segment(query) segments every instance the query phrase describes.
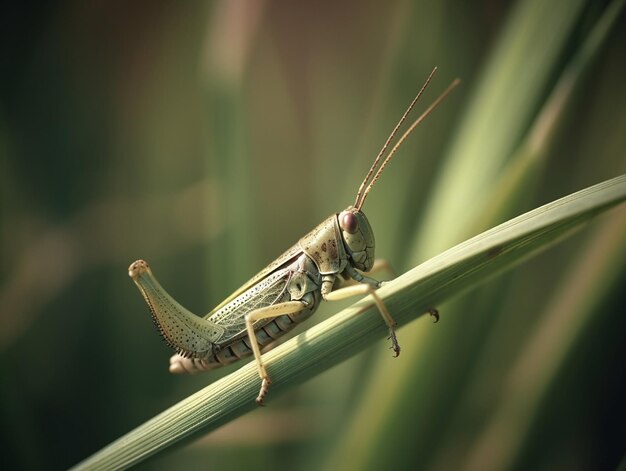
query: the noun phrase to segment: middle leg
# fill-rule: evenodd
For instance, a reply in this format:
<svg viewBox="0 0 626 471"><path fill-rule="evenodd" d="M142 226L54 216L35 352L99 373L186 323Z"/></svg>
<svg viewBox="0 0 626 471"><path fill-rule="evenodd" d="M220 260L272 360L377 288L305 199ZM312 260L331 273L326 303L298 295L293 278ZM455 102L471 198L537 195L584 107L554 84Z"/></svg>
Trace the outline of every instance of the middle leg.
<svg viewBox="0 0 626 471"><path fill-rule="evenodd" d="M305 309L310 306L303 301L288 301L257 309L252 311L245 316L246 327L250 343L257 365L262 384L256 401L258 405L263 405L264 399L268 391L271 381L262 360L260 348L256 338L256 334L254 328L254 323L259 320L277 317L282 315L293 314Z"/></svg>

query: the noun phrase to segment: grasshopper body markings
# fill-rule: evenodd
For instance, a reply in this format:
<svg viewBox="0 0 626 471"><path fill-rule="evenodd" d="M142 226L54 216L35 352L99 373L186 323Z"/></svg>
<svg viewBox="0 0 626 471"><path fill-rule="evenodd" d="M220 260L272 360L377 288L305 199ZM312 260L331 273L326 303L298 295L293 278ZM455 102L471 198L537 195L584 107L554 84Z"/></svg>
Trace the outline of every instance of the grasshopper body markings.
<svg viewBox="0 0 626 471"><path fill-rule="evenodd" d="M164 339L177 353L170 358L170 372L175 373L198 373L226 365L250 355L254 354L262 382L256 402L262 405L271 381L261 357L261 348L265 347L316 312L322 300L335 300L357 295L371 294L387 326L395 356L399 355L400 349L395 332L396 323L375 291L382 283L362 274L371 270L375 260L375 244L373 231L361 208L370 190L391 157L416 126L442 101L459 82L455 80L408 129L389 152L381 165L376 169L389 144L435 73L435 68L388 138L358 190L355 203L342 211L331 215L206 315L202 318L186 310L165 291L154 276L147 262L138 259L129 266L129 274L139 289L148 305L154 321ZM357 284L340 287L348 279ZM432 309L429 313L438 319L438 313Z"/></svg>

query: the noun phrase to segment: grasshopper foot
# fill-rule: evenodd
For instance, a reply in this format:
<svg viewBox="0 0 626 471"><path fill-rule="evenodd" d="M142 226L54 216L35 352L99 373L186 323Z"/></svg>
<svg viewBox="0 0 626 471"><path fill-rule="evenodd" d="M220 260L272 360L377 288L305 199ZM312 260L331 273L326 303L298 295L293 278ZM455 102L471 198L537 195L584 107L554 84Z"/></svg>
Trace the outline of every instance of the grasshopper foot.
<svg viewBox="0 0 626 471"><path fill-rule="evenodd" d="M266 378L263 378L261 387L258 395L256 399L256 402L258 406L264 406L264 399L269 390L269 386L271 383L271 381L269 377L264 377Z"/></svg>
<svg viewBox="0 0 626 471"><path fill-rule="evenodd" d="M427 312L429 315L435 319L433 323L437 323L440 319L440 315L438 310L434 308L430 308Z"/></svg>
<svg viewBox="0 0 626 471"><path fill-rule="evenodd" d="M398 357L400 353L401 349L396 336L394 327L389 327L390 336L387 338L391 340L392 346L389 348L392 348L394 352L394 357Z"/></svg>

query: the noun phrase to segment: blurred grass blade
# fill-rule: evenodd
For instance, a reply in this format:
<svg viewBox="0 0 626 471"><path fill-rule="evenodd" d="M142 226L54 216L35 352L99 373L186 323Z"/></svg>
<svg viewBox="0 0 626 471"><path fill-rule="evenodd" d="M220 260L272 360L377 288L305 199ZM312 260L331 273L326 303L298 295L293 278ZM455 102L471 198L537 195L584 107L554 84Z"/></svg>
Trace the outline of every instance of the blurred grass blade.
<svg viewBox="0 0 626 471"><path fill-rule="evenodd" d="M470 446L469 456L465 456L452 469L493 470L510 469L522 447L541 405L555 378L597 312L597 308L607 294L615 287L626 259L626 213L621 207L619 212L602 224L588 242L574 266L567 270L567 274L544 313L539 317L540 321L525 343L519 350L519 357L511 364L510 373L505 380L501 397L482 431Z"/></svg>
<svg viewBox="0 0 626 471"><path fill-rule="evenodd" d="M626 174L583 190L522 215L473 238L433 258L382 287L379 292L400 326L412 321L428 308L481 283L490 277L554 243L594 216L626 200ZM255 364L249 363L237 371L187 398L119 439L78 465L75 469L126 468L172 446L193 439L255 408L254 399L258 391L259 383ZM270 394L270 403L279 391L304 381L362 350L387 332L374 306L366 298L264 355L270 373L274 381Z"/></svg>
<svg viewBox="0 0 626 471"><path fill-rule="evenodd" d="M210 30L213 38L207 42L212 47L207 50L206 85L207 102L211 123L211 141L212 148L207 157L210 177L221 182L220 209L226 225L223 236L209 247L206 262L206 268L210 282L206 289L207 299L223 299L233 285L238 273L252 273L260 264L255 244L249 244L249 234L254 233L258 223L255 219L253 184L247 110L245 105L244 92L245 71L264 8L264 2L252 2L236 1L218 3ZM214 219L213 208L208 204L205 216L208 225Z"/></svg>
<svg viewBox="0 0 626 471"><path fill-rule="evenodd" d="M609 5L565 68L523 143L511 160L493 191L492 204L488 206L479 223L479 227L508 215L516 201L524 201L534 192L535 178L550 146L555 129L567 114L566 109L586 72L590 70L626 4L624 0L616 0ZM467 437L477 435L481 429L470 426L479 404L484 403L485 390L500 391L500 386L488 386L495 381L493 372L488 373L489 358L511 348L506 343L517 337L519 326L510 321L506 323L489 323L489 331L484 331L485 340L478 341L474 350L473 371L458 391L455 405L443 420L446 424L446 433L433 450L433 469L460 469L470 461L461 451L477 445L468 442ZM546 367L553 366L551 372L541 376L550 377L557 375L559 366L565 362L565 352L559 349L559 342L564 341L563 347L571 356L574 350L566 348L574 341L567 335L582 334L582 329L575 330L576 320L593 315L595 306L601 302L600 293L605 294L618 275L615 271L625 247L619 245L620 218L616 217L602 226L594 239L570 258L574 271L582 270L587 262L590 269L575 293L568 296L562 291L554 296L567 297L577 307L569 312L573 317L563 321L562 330L550 340L554 350L545 352L535 371L544 371ZM511 467L512 455L528 433L524 426L500 436L512 438L488 460L483 452L481 456L483 464L508 457ZM524 405L529 406L533 397L535 407L542 407L547 384L536 384L535 396L528 394ZM526 427L534 411L527 407L521 421ZM530 343L520 345L518 356L527 356ZM553 315L550 309L538 315L537 319L544 319ZM492 402L484 407L485 417L490 415L493 408ZM568 270L562 274L570 281L575 276ZM508 364L503 370L515 368L515 364ZM604 265L599 265L598 257L604 257ZM614 252L612 257L606 254L610 249ZM545 430L550 428L550 424L543 424ZM509 402L516 400L508 397L504 400ZM518 424L509 424L514 430ZM473 462L480 459L473 455ZM518 436L516 444L512 436ZM449 453L455 449L459 453ZM519 400L518 393L513 395ZM524 408L520 405L518 412Z"/></svg>
<svg viewBox="0 0 626 471"><path fill-rule="evenodd" d="M490 190L505 163L518 146L529 126L534 120L571 33L578 21L585 2L580 0L560 0L547 4L540 0L519 1L509 15L509 19L477 85L459 128L447 154L441 174L430 198L432 202L427 209L419 232L421 236L416 240L411 252L411 261L423 260L463 239L475 222L476 216L489 201ZM473 201L469 208L466 201Z"/></svg>
<svg viewBox="0 0 626 471"><path fill-rule="evenodd" d="M501 172L496 187L491 189L483 213L478 217L477 228L487 227L502 218L508 216L511 208L516 206L515 202L533 194L532 183L537 173L537 167L541 165L557 128L564 115L564 111L569 103L576 87L590 68L601 51L623 10L625 4L625 0L614 0L606 9L598 20L580 48L578 49L562 72L556 84L535 118L530 129Z"/></svg>

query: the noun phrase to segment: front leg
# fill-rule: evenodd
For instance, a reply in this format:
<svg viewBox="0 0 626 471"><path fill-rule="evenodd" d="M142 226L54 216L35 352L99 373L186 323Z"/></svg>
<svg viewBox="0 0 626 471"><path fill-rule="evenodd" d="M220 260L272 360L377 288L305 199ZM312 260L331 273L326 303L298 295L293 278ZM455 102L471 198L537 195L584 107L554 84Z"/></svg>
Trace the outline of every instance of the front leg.
<svg viewBox="0 0 626 471"><path fill-rule="evenodd" d="M321 292L323 298L330 301L343 299L354 296L371 294L383 319L388 327L395 357L399 356L401 350L395 333L396 323L383 302L376 292L376 288L378 288L380 284L377 280L367 277L358 272L354 268L350 267L345 269L349 276L360 284L354 285L332 290L334 279L334 275L324 275Z"/></svg>
<svg viewBox="0 0 626 471"><path fill-rule="evenodd" d="M376 273L385 272L393 279L397 277L397 273L395 270L387 260L379 258L375 260L374 264L369 272L372 275Z"/></svg>
<svg viewBox="0 0 626 471"><path fill-rule="evenodd" d="M256 399L257 405L263 405L264 399L268 391L271 381L263 363L261 353L254 328L254 323L259 320L277 317L282 315L293 314L308 308L311 304L299 299L298 301L288 301L253 310L245 316L246 327L250 343L257 365L260 377L262 382L258 397Z"/></svg>
<svg viewBox="0 0 626 471"><path fill-rule="evenodd" d="M349 267L346 271L347 276L352 280L359 282L366 282L378 288L381 287L389 281L379 281L363 275L352 267ZM393 268L387 260L383 259L376 259L376 260L372 268L369 272L371 274L382 271L387 271L392 277L392 279L397 277L397 276ZM434 323L438 322L440 318L439 311L435 308L429 308L426 312L434 319Z"/></svg>
<svg viewBox="0 0 626 471"><path fill-rule="evenodd" d="M366 277L354 269L352 272L343 274L342 276L338 277L338 285L341 289L346 286L351 286L357 283L353 276L355 272L357 277L360 275L363 279L368 279L371 283L380 287L389 281L377 281L371 278ZM396 272L388 261L384 259L376 259L373 266L369 272L370 275L374 275L375 273L386 272L388 276L392 279L396 278L397 276Z"/></svg>

